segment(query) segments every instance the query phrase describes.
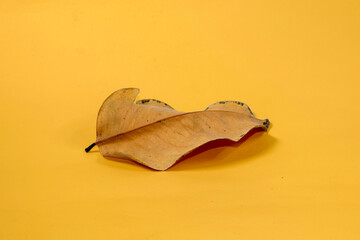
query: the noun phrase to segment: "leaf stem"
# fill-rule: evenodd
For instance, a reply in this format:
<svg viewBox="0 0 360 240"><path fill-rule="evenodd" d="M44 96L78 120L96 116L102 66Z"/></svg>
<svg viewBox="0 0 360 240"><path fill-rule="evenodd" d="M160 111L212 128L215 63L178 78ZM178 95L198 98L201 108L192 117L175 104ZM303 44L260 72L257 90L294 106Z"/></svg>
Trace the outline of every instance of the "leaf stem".
<svg viewBox="0 0 360 240"><path fill-rule="evenodd" d="M88 152L97 144L95 142L93 143L84 150L87 152Z"/></svg>

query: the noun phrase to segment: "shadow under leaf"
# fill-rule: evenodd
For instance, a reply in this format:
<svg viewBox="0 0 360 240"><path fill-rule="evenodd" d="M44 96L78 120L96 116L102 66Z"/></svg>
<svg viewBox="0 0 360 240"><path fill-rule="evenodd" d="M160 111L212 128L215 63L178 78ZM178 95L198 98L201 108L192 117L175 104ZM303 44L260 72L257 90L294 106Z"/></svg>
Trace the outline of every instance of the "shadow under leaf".
<svg viewBox="0 0 360 240"><path fill-rule="evenodd" d="M220 139L209 142L197 148L183 157L172 167L167 171L178 171L190 169L216 167L239 164L262 154L271 149L276 142L276 139L260 128L255 128L250 131L242 138L236 142L226 139ZM240 148L235 150L228 148Z"/></svg>

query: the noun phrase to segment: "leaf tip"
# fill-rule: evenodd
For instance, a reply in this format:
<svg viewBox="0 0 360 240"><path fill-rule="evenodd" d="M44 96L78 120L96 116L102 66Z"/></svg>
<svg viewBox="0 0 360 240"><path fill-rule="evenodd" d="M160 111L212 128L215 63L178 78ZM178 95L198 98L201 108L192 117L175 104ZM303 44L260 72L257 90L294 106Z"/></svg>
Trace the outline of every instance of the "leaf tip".
<svg viewBox="0 0 360 240"><path fill-rule="evenodd" d="M263 124L266 130L269 128L270 124L270 123L269 119L265 119L265 122L264 120Z"/></svg>

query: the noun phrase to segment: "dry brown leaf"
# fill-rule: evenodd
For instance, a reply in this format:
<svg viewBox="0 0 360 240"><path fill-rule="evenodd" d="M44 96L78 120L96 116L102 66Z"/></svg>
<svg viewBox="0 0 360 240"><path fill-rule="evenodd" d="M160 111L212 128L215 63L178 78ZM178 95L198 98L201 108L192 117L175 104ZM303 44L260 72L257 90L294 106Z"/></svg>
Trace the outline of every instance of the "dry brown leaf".
<svg viewBox="0 0 360 240"><path fill-rule="evenodd" d="M210 141L218 139L229 139L233 141L238 141L247 133L252 129L260 127L267 132L270 123L268 119L263 120L255 117L250 109L246 104L236 101L223 101L212 104L203 111L187 112L183 112L177 111L165 103L154 99L150 99L138 100L135 104L134 102L139 92L138 88L125 88L117 91L110 95L104 102L99 111L97 121L97 137L96 142L89 146L86 151L90 151L93 146L98 145L101 154L105 157L111 157L125 159L130 159L156 170L165 170L172 166L183 156L198 147Z"/></svg>

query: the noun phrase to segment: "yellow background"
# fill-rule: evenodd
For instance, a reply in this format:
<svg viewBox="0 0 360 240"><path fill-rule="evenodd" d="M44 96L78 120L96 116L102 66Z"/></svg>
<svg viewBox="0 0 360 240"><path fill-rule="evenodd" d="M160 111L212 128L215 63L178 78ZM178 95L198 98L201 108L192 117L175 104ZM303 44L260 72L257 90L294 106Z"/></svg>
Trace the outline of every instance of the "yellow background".
<svg viewBox="0 0 360 240"><path fill-rule="evenodd" d="M360 2L356 0L320 1L57 1L4 1L0 1L0 74L1 125L0 180L0 239L274 239L360 239L360 159L359 150L360 118L359 107L360 73ZM179 111L202 110L211 103L222 100L238 100L248 103L258 117L271 119L270 133L257 133L241 144L212 149L187 159L165 172L157 172L123 161L118 162L104 159L96 149L86 155L83 149L95 140L95 127L97 112L104 99L114 91L126 87L137 87L141 89L139 98L155 98L166 102Z"/></svg>

